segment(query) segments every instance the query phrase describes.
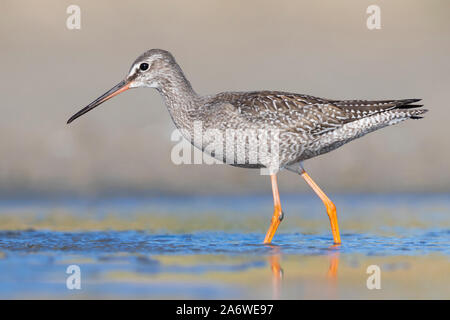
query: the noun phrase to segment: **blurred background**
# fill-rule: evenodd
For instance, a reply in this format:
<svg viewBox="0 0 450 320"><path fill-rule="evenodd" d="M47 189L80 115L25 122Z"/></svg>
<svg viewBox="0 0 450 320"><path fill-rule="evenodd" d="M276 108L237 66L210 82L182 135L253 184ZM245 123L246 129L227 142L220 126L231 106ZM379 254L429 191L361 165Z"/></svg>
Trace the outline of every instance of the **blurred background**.
<svg viewBox="0 0 450 320"><path fill-rule="evenodd" d="M170 141L171 132L175 129L161 98L155 90L139 89L122 94L68 126L65 120L122 79L136 57L147 49L160 48L171 51L198 93L211 94L223 91L273 89L339 99L375 99L420 98L430 111L422 121L409 121L378 131L304 164L311 174L325 190L336 192L450 192L449 108L448 103L450 72L449 2L445 0L421 1L276 1L144 1L122 2L100 1L44 1L2 0L0 4L1 71L0 140L0 196L29 195L84 195L165 193L180 194L271 192L268 179L256 170L238 169L223 165L174 165L169 158L174 142ZM298 176L282 172L279 185L282 192L305 192L308 188ZM81 7L81 30L66 29L67 8L71 3ZM366 9L372 3L381 7L381 30L368 30Z"/></svg>
<svg viewBox="0 0 450 320"><path fill-rule="evenodd" d="M450 81L450 2L446 0L421 0L225 1L114 1L98 0L43 1L2 0L0 4L0 91L0 298L236 298L326 298L386 299L393 298L450 298L450 235L450 135L448 98ZM279 90L337 99L387 99L420 98L430 111L422 121L407 121L378 131L304 164L312 177L328 192L338 208L343 246L333 246L328 218L320 201L298 175L282 172L279 181L285 219L271 245L261 244L272 213L272 198L269 179L257 170L239 169L224 165L174 165L170 156L175 143L170 138L175 127L157 91L148 89L130 90L67 126L66 119L124 78L136 57L152 47L171 50L198 94L212 94L223 91ZM367 266L375 264L382 269L382 290L367 290ZM67 289L67 266L76 264L82 271L82 290ZM368 6L374 4L381 8L381 30L369 30L366 25ZM81 30L69 30L66 26L70 4L81 8Z"/></svg>

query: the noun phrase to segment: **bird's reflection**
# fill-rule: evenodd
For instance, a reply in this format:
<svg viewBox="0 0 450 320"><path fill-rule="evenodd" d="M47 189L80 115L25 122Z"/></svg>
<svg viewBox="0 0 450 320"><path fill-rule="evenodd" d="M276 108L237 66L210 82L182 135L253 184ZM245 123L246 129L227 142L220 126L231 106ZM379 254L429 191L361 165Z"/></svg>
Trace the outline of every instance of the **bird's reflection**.
<svg viewBox="0 0 450 320"><path fill-rule="evenodd" d="M272 274L272 295L273 299L279 299L281 295L281 290L283 275L283 269L281 268L280 261L281 257L280 248L276 246L270 245L272 249L271 255L269 257L269 262Z"/></svg>
<svg viewBox="0 0 450 320"><path fill-rule="evenodd" d="M339 263L339 245L334 245L329 248L330 250L328 255L329 261L329 265L328 270L326 275L327 283L326 289L325 293L326 293L328 299L337 299L338 297L337 275Z"/></svg>
<svg viewBox="0 0 450 320"><path fill-rule="evenodd" d="M340 245L332 245L330 248L330 255L329 253L330 261L329 266L327 274L327 278L332 281L335 282L337 281L337 274L339 262L339 251Z"/></svg>
<svg viewBox="0 0 450 320"><path fill-rule="evenodd" d="M282 283L284 272L281 266L280 259L281 261L281 251L279 246L269 245L272 249L271 253L268 259L272 275L272 295L273 299L280 299L282 292ZM330 298L336 298L337 281L337 277L339 262L339 251L340 245L334 245L329 247L330 251L328 255L329 261L328 269L325 277L327 282L329 291L327 296Z"/></svg>

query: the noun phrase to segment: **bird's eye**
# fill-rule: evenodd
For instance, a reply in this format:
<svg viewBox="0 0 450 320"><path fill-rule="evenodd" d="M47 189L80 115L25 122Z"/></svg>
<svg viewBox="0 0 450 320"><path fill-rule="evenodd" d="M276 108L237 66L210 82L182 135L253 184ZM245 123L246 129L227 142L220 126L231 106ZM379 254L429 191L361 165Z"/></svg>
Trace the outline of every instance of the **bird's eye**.
<svg viewBox="0 0 450 320"><path fill-rule="evenodd" d="M141 63L139 67L141 69L139 70L145 71L149 68L149 64L147 63Z"/></svg>

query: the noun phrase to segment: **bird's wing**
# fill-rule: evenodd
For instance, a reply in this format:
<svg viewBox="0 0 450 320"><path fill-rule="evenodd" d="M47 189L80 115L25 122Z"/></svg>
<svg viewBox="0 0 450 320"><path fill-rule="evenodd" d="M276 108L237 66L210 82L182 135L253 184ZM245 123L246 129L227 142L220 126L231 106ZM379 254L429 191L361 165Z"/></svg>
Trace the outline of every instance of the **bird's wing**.
<svg viewBox="0 0 450 320"><path fill-rule="evenodd" d="M265 123L282 129L297 132L302 132L313 136L317 136L341 127L347 123L379 113L394 109L407 109L420 107L422 105L413 105L421 99L387 100L372 101L362 100L334 100L324 99L307 95L268 91L258 91L260 92L236 93L230 93L224 94L223 98L228 102L232 104L240 116L251 122Z"/></svg>

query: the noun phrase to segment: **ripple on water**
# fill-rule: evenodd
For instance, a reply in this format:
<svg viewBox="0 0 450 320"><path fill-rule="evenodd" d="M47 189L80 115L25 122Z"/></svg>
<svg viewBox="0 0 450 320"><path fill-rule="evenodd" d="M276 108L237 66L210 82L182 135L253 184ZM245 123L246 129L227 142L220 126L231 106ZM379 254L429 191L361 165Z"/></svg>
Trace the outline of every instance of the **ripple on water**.
<svg viewBox="0 0 450 320"><path fill-rule="evenodd" d="M0 251L46 252L59 251L80 253L119 252L134 252L150 254L241 254L262 255L269 254L275 249L287 254L315 255L326 254L332 249L330 235L307 235L296 233L278 233L273 246L261 244L262 234L249 233L204 232L184 234L155 234L139 231L102 231L80 232L62 232L26 230L24 231L0 231ZM446 230L434 230L393 237L374 235L342 234L343 245L338 248L339 252L369 255L394 255L398 254L419 255L434 252L445 254L450 254L450 233Z"/></svg>

